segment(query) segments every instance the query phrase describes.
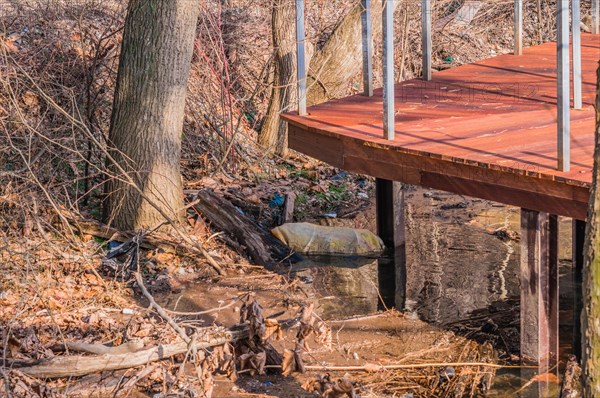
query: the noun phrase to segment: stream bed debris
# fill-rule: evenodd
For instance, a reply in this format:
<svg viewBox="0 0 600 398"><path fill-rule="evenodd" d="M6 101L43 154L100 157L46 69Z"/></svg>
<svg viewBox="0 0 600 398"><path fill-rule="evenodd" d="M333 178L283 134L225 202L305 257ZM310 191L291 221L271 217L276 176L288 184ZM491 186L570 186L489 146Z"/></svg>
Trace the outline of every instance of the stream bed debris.
<svg viewBox="0 0 600 398"><path fill-rule="evenodd" d="M408 391L415 396L474 396L488 390L497 367L494 348L443 333L432 347L405 353L396 363L389 355L375 363L364 350L384 356L390 342L365 341L363 336L353 339L344 331L351 325L392 332L408 321L399 313L382 313L372 317L343 319L329 323L318 316L318 300L281 285L281 299L268 301L273 316L267 316L258 296L265 286L258 282L253 288L257 291L240 294L228 304L194 313L164 308L146 286L149 281L141 246L144 237L137 235L94 261L99 265L107 256L123 263L119 267L128 270L126 283L136 291L137 307L125 300L103 309L94 307L72 311L58 305L42 314L22 318L21 326L4 330L8 350L0 388L9 389L13 397L80 396L103 395L124 396L138 390L158 396L181 394L203 397L233 396L216 392L217 380L228 380L238 393L253 379L266 377L276 381L265 381L264 388L284 388L291 383L306 393L324 397L393 395L400 391ZM205 326L199 316L230 312L239 319L228 326ZM100 281L91 270L82 269L77 275L98 285L114 283L115 274L104 275ZM5 312L21 305L21 315L29 310L21 303L3 301ZM102 297L109 291L100 288L88 294L94 301ZM273 287L270 276L255 279ZM85 290L87 286L71 285L74 292ZM31 268L37 276L49 270ZM284 313L294 313L293 317L281 319ZM124 309L136 308L132 315ZM45 318L50 323L36 323ZM310 348L309 339L317 345ZM431 327L427 334L435 334Z"/></svg>

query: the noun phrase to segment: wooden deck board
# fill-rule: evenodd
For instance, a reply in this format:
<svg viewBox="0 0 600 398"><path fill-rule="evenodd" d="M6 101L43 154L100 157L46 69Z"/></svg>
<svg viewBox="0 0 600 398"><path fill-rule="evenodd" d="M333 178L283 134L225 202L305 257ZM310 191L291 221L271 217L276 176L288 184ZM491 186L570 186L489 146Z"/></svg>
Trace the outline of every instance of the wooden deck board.
<svg viewBox="0 0 600 398"><path fill-rule="evenodd" d="M556 138L556 43L549 43L525 49L522 56L504 55L435 73L432 81L411 80L395 85L395 141L383 139L382 116L382 90L376 90L373 97L357 95L310 107L308 116L303 117L290 113L282 116L290 124L289 137L290 147L341 168L378 177L445 190L580 219L585 219L593 166L594 130L595 73L600 57L600 36L584 34L582 38L583 92L584 110L571 110L571 171L563 172L557 171Z"/></svg>

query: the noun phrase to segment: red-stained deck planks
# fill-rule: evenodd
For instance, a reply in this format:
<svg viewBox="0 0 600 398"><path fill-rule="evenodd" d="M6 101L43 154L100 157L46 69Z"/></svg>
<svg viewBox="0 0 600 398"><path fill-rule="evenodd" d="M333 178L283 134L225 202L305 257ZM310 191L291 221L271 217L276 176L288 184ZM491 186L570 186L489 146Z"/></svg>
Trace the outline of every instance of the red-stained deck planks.
<svg viewBox="0 0 600 398"><path fill-rule="evenodd" d="M391 141L383 139L382 118L382 91L377 89L373 97L357 95L311 107L307 117L290 114L282 115L289 123L289 143L291 148L344 169L377 177L444 190L555 214L585 219L593 164L594 128L595 73L600 57L600 36L587 34L582 37L582 51L584 110L571 110L571 171L557 172L556 139L556 43L550 43L526 49L523 56L505 55L435 73L432 81L411 80L395 85L395 121L396 139Z"/></svg>

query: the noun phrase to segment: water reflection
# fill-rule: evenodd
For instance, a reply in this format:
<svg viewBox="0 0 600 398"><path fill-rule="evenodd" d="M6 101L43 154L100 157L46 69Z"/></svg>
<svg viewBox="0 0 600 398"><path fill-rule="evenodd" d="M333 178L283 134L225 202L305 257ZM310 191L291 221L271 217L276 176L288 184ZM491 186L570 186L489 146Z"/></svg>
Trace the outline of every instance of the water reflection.
<svg viewBox="0 0 600 398"><path fill-rule="evenodd" d="M407 240L405 260L401 249L377 259L326 257L312 258L294 267L302 273L311 277L316 291L328 299L324 309L327 316L336 317L368 313L394 305L425 321L455 330L455 324L478 315L483 323L495 312L505 312L508 320L497 322L499 327L511 328L509 350L518 353L519 338L518 334L519 262L520 247L517 236L498 234L493 231L519 231L519 209L504 207L487 207L481 212L475 210L467 217L456 213L431 210L436 204L407 200L406 232ZM560 227L560 316L561 358L572 351L573 299L574 286L571 279L570 220L562 219ZM534 375L533 371L504 371L499 373L489 396L542 397L557 396L558 383L529 383L529 387L523 388Z"/></svg>
<svg viewBox="0 0 600 398"><path fill-rule="evenodd" d="M312 256L299 263L293 265L292 269L301 280L311 283L320 297L321 312L325 318L332 318L371 313L381 308L378 291L381 281L385 287L388 276L384 272L381 278L378 268L378 259L361 257ZM384 290L384 294L393 296L394 288L392 284L390 293ZM392 267L392 273L394 264L390 260L388 267Z"/></svg>

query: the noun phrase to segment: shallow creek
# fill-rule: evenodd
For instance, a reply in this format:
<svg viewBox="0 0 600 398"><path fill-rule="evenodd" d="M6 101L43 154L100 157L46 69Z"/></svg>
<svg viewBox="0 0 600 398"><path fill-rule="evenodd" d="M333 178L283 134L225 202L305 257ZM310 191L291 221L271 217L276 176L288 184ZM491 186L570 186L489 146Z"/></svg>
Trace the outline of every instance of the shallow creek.
<svg viewBox="0 0 600 398"><path fill-rule="evenodd" d="M355 364L368 360L377 361L390 353L391 358L405 356L411 345L419 349L429 347L452 330L457 331L457 324L478 317L485 323L485 312L505 311L510 321L497 326L514 328L513 342L518 348L519 246L519 213L518 209L440 192L421 189L406 190L407 265L406 272L396 269L393 260L388 258L366 258L312 257L294 265L288 272L297 275L303 283L304 289L319 298L319 311L325 319L339 319L355 315L368 314L395 305L404 306L405 316L399 321L355 325L338 333L337 338L346 341L343 354L336 360L329 354L314 353L313 359L326 358L338 364ZM570 352L573 320L572 304L573 288L571 278L570 220L563 219L560 226L560 288L561 360ZM523 371L502 371L497 372L489 397L556 397L559 387L557 383L531 383L530 387L521 390L535 373ZM234 292L214 287L211 294L198 286L192 286L180 295L179 309L206 308L211 300ZM344 220L340 224L373 229L374 214L368 213L350 222ZM373 348L365 348L364 343L377 335L386 335L385 340L373 344ZM236 316L233 312L220 315L219 322L234 321ZM164 297L164 304L174 303L175 298ZM273 297L268 293L259 294L267 300ZM359 352L360 360L353 359L353 352ZM405 281L405 289L395 288ZM388 348L378 351L378 343Z"/></svg>

